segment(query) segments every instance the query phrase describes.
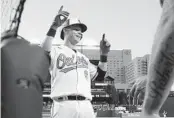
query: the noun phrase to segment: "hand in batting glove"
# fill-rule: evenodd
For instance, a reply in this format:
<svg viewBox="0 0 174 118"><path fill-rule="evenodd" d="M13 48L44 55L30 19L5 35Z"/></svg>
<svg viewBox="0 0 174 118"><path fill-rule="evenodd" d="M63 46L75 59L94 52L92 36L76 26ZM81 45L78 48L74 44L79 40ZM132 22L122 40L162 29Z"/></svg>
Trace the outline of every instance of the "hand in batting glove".
<svg viewBox="0 0 174 118"><path fill-rule="evenodd" d="M105 34L103 34L102 40L100 42L100 54L106 56L107 56L110 50L110 46L111 46L109 42L105 39Z"/></svg>
<svg viewBox="0 0 174 118"><path fill-rule="evenodd" d="M66 11L62 11L63 7L62 5L58 13L53 22L51 26L51 28L56 30L56 29L62 25L67 19L69 15L70 14ZM63 19L60 18L63 17Z"/></svg>

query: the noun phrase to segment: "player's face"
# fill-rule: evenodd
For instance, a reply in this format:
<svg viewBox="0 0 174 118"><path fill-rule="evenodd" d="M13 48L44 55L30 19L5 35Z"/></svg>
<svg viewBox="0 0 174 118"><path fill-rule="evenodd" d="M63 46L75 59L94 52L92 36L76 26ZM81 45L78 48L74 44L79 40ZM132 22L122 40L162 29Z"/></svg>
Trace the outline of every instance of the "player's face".
<svg viewBox="0 0 174 118"><path fill-rule="evenodd" d="M75 26L71 26L67 28L66 29L67 33L66 31L66 36L68 40L69 40L72 45L75 45L81 41L79 40L81 40L83 35L82 34L81 27L77 26L79 25L73 25Z"/></svg>

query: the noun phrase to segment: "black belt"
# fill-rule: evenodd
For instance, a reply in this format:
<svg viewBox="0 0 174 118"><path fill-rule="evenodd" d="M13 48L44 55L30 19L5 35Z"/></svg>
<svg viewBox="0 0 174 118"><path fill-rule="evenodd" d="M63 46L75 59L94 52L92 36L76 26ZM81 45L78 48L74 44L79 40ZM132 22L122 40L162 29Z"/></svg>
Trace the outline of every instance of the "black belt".
<svg viewBox="0 0 174 118"><path fill-rule="evenodd" d="M78 96L66 96L57 98L57 100L86 100L86 97L81 96L77 95Z"/></svg>

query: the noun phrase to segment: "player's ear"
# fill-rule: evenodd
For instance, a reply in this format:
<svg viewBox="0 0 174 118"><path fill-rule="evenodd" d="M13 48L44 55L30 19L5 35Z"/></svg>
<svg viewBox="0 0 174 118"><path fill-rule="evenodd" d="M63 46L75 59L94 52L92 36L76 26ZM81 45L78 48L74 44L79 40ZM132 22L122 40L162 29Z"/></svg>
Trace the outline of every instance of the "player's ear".
<svg viewBox="0 0 174 118"><path fill-rule="evenodd" d="M67 28L63 28L63 32L65 36L68 32L68 29Z"/></svg>
<svg viewBox="0 0 174 118"><path fill-rule="evenodd" d="M63 32L65 33L68 32L68 28L63 28Z"/></svg>

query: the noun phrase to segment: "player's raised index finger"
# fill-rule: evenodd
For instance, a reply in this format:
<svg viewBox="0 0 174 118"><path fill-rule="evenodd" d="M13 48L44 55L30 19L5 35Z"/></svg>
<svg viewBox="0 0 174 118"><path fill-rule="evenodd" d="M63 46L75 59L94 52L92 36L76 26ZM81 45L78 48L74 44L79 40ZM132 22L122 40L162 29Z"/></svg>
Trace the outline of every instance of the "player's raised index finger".
<svg viewBox="0 0 174 118"><path fill-rule="evenodd" d="M102 37L103 42L105 38L105 32Z"/></svg>
<svg viewBox="0 0 174 118"><path fill-rule="evenodd" d="M63 5L62 5L59 10L59 12L61 12L63 8Z"/></svg>

